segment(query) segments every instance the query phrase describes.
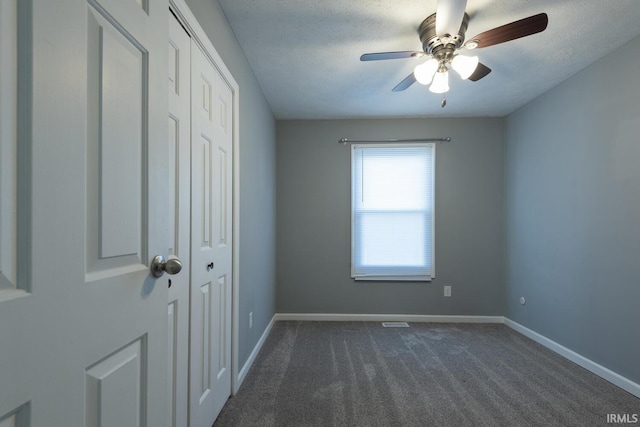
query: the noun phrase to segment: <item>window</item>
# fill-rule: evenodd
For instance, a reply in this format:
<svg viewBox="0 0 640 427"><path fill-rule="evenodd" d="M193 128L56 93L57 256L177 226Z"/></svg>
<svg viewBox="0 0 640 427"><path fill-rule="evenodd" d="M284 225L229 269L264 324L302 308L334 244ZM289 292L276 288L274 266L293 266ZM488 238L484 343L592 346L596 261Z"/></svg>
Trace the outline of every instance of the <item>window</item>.
<svg viewBox="0 0 640 427"><path fill-rule="evenodd" d="M435 144L382 145L376 144L352 145L352 245L351 276L357 280L416 280L427 281L435 277L434 264L434 184Z"/></svg>

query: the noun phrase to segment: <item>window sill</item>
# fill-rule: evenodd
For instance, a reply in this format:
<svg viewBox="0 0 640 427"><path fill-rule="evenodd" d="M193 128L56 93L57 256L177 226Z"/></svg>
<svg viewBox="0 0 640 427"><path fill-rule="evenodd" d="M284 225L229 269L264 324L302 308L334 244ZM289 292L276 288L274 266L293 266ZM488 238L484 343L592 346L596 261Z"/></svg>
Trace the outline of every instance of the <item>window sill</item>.
<svg viewBox="0 0 640 427"><path fill-rule="evenodd" d="M417 282L430 282L436 277L432 276L384 276L362 275L358 275L356 276L352 275L351 277L356 281L387 281L402 282L406 281Z"/></svg>

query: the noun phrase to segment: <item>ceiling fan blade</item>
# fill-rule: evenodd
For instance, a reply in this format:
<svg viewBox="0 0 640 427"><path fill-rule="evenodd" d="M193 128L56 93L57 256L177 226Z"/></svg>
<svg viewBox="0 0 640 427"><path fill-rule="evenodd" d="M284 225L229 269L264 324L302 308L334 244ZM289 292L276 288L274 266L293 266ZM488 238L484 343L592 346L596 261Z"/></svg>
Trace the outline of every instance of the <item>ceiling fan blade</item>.
<svg viewBox="0 0 640 427"><path fill-rule="evenodd" d="M546 29L548 22L548 17L546 13L540 13L487 31L479 34L471 38L467 43L467 48L470 43L477 44L475 48L482 48L502 43L541 32Z"/></svg>
<svg viewBox="0 0 640 427"><path fill-rule="evenodd" d="M475 82L483 78L489 74L492 70L488 67L481 63L478 63L478 64L473 74L467 79Z"/></svg>
<svg viewBox="0 0 640 427"><path fill-rule="evenodd" d="M416 82L416 80L413 72L404 79L396 86L392 89L393 92L397 92L402 91L406 89Z"/></svg>
<svg viewBox="0 0 640 427"><path fill-rule="evenodd" d="M436 12L436 33L438 36L442 36L446 34L453 36L457 34L460 29L464 16L467 0L438 0Z"/></svg>
<svg viewBox="0 0 640 427"><path fill-rule="evenodd" d="M372 61L393 59L397 59L417 57L421 57L426 55L426 53L421 51L400 51L398 52L389 52L373 53L369 53L361 55L360 60L363 61Z"/></svg>

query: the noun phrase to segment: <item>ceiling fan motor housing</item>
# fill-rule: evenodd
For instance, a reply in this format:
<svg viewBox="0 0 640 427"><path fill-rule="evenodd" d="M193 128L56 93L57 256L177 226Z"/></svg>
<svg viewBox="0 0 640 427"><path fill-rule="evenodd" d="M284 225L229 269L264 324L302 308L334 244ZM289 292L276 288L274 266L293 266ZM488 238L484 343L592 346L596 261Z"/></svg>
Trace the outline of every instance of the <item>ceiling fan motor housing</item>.
<svg viewBox="0 0 640 427"><path fill-rule="evenodd" d="M453 57L455 50L461 47L464 42L469 20L469 15L465 13L458 33L454 35L437 35L436 30L436 14L434 13L425 19L420 25L418 30L420 39L423 45L423 49L427 54L432 56L440 61L450 61Z"/></svg>

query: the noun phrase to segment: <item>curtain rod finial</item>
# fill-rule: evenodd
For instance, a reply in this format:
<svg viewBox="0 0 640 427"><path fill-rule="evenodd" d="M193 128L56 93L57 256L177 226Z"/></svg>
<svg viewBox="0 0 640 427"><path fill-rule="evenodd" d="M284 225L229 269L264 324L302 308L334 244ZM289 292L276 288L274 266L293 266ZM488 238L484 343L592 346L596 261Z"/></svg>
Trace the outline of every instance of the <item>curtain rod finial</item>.
<svg viewBox="0 0 640 427"><path fill-rule="evenodd" d="M341 138L338 142L341 144L346 145L347 141L348 141L347 138Z"/></svg>

